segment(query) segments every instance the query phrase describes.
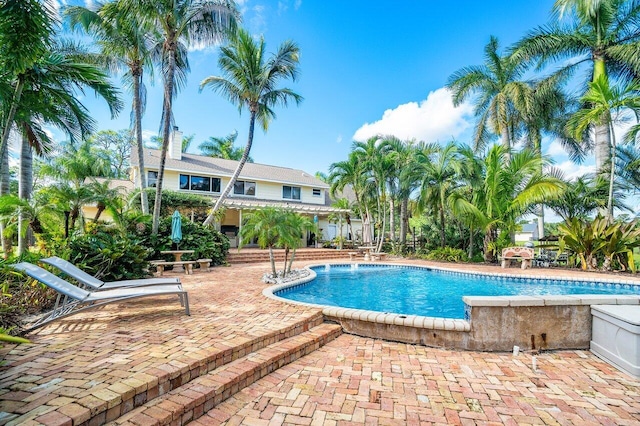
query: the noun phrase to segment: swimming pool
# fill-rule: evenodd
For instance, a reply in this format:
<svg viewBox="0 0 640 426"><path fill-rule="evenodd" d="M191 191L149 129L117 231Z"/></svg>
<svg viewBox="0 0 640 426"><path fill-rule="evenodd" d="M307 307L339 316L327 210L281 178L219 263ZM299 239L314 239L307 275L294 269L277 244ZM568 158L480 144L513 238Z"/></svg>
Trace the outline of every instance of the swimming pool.
<svg viewBox="0 0 640 426"><path fill-rule="evenodd" d="M465 309L464 296L527 296L599 294L640 295L640 286L628 284L550 279L522 278L507 276L469 274L421 267L392 265L347 264L318 266L310 268L316 273L316 278L309 282L292 287L278 290L274 294L283 298L305 303L399 314L461 319L465 318Z"/></svg>
<svg viewBox="0 0 640 426"><path fill-rule="evenodd" d="M621 277L598 277L596 281L585 276L573 279L550 279L545 270L535 269L530 271L531 275L472 271L423 264L417 261L413 264L356 263L317 265L309 267L311 275L297 281L268 287L263 290L264 296L284 302L305 304L321 309L325 320L339 323L345 332L362 336L436 347L488 351L509 351L515 345L533 350L542 349L589 349L591 337L591 305L640 305L640 280ZM476 287L464 287L462 281L476 281ZM379 304L361 304L377 299Z"/></svg>

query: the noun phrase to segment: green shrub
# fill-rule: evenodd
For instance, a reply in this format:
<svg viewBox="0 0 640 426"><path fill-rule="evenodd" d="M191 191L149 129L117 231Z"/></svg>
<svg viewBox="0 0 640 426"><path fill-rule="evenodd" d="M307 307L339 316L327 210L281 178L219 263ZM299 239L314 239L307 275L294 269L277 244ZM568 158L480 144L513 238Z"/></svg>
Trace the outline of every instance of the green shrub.
<svg viewBox="0 0 640 426"><path fill-rule="evenodd" d="M433 260L453 262L468 262L468 255L464 250L456 248L449 247L445 247L432 250L424 257L429 260Z"/></svg>
<svg viewBox="0 0 640 426"><path fill-rule="evenodd" d="M212 259L212 265L218 265L226 263L226 258L229 248L229 241L227 237L209 226L205 226L198 222L191 222L183 218L182 225L182 240L178 246L180 250L194 250L193 254L183 256L183 260L196 260L202 258ZM148 237L143 243L147 245L152 251L150 259L159 259L174 260L172 256L161 255L160 252L166 250L172 250L176 248L170 237L171 233L171 217L161 218L159 225L159 231L157 236L153 237ZM150 227L144 232L150 234Z"/></svg>

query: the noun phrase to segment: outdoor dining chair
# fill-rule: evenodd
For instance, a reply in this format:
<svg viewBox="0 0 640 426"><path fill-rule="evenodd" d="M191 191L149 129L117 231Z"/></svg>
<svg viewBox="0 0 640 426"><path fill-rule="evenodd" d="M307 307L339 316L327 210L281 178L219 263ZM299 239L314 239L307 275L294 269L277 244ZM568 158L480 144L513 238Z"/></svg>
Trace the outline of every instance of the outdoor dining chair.
<svg viewBox="0 0 640 426"><path fill-rule="evenodd" d="M47 258L41 259L42 262L55 267L60 270L65 274L74 279L79 283L95 290L102 290L129 287L152 286L174 284L181 284L179 278L153 278L115 281L111 282L105 282L91 275L67 261L58 257L55 256Z"/></svg>
<svg viewBox="0 0 640 426"><path fill-rule="evenodd" d="M111 303L116 303L138 298L177 294L186 314L190 316L188 297L187 292L178 284L136 287L126 287L101 291L88 291L70 283L42 268L27 262L21 262L10 266L13 268L23 272L30 277L55 290L58 294L53 310L43 315L25 331L31 331L47 324L52 321L66 317L86 310L93 309Z"/></svg>

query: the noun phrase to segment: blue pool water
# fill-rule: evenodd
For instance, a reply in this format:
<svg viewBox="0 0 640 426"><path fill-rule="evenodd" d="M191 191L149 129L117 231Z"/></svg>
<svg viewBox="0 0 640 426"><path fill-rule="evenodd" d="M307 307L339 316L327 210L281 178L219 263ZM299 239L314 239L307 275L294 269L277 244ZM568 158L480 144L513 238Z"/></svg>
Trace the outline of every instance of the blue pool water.
<svg viewBox="0 0 640 426"><path fill-rule="evenodd" d="M281 297L307 303L401 314L408 314L446 318L464 318L464 307L462 296L555 295L582 294L621 294L640 295L640 286L635 285L588 282L482 276L421 268L389 266L372 266L358 265L357 270L350 265L332 265L328 267L313 267L318 277L308 283L276 292Z"/></svg>

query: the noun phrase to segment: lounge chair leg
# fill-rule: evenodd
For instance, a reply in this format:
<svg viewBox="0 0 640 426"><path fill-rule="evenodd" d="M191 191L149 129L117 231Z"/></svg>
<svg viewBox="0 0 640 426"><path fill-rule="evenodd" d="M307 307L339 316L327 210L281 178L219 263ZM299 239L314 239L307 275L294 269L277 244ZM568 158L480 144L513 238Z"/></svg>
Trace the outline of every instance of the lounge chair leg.
<svg viewBox="0 0 640 426"><path fill-rule="evenodd" d="M184 306L186 315L190 316L190 311L188 297L188 295L185 291L184 296Z"/></svg>

